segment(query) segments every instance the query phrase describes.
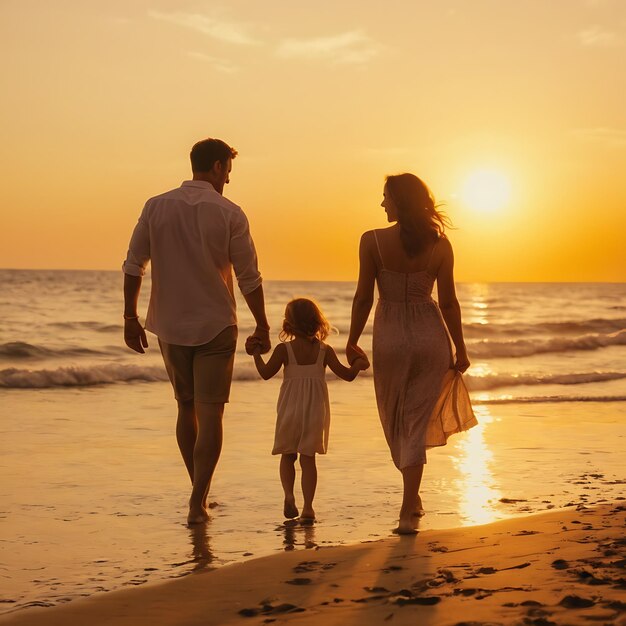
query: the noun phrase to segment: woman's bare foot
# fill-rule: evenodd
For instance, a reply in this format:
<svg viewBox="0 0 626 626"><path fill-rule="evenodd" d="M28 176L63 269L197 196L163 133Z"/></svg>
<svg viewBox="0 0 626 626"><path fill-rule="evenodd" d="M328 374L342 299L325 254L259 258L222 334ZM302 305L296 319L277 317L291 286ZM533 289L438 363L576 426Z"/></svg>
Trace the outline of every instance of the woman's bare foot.
<svg viewBox="0 0 626 626"><path fill-rule="evenodd" d="M397 528L394 529L393 532L400 535L410 535L417 534L417 530L415 526L415 522L412 516L408 518L401 517L398 524Z"/></svg>
<svg viewBox="0 0 626 626"><path fill-rule="evenodd" d="M292 497L285 497L284 504L284 517L287 519L292 519L298 517L299 512L295 503L295 497L291 496Z"/></svg>
<svg viewBox="0 0 626 626"><path fill-rule="evenodd" d="M187 519L187 524L199 524L204 523L209 520L209 514L207 510L203 507L198 508L194 508L190 507Z"/></svg>
<svg viewBox="0 0 626 626"><path fill-rule="evenodd" d="M413 515L421 518L425 515L425 511L422 504L421 496L418 495L415 507L415 512L414 510Z"/></svg>
<svg viewBox="0 0 626 626"><path fill-rule="evenodd" d="M394 529L394 533L402 535L417 534L417 527L419 523L419 518L415 517L414 510L407 510L401 509L400 513L398 526Z"/></svg>

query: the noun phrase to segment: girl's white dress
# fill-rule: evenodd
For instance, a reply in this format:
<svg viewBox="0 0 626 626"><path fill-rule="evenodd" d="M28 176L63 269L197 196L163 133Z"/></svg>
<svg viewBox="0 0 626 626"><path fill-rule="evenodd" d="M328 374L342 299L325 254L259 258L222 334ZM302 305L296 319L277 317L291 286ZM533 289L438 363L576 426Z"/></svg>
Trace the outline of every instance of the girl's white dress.
<svg viewBox="0 0 626 626"><path fill-rule="evenodd" d="M327 449L330 421L330 408L328 392L325 377L325 360L326 346L322 341L315 364L303 365L298 364L290 342L286 342L287 362L284 368L284 376L279 395L277 406L277 417L274 446L271 454L290 454L299 453L308 456L326 453Z"/></svg>

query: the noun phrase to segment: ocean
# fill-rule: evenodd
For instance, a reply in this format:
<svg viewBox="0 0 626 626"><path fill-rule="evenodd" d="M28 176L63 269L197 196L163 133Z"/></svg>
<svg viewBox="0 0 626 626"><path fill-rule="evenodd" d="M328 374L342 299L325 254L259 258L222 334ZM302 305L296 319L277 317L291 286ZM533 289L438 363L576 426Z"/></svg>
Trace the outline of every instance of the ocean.
<svg viewBox="0 0 626 626"><path fill-rule="evenodd" d="M277 458L270 455L280 376L262 382L242 345L254 325L242 299L238 299L240 328L231 401L226 410L224 448L210 494L212 518L208 525L189 529L185 523L188 480L175 443L175 405L154 335L146 355L133 354L122 341L122 276L121 272L0 270L0 613L50 606L130 585L149 584L281 550L307 549L386 538L394 526L401 496L400 476L391 463L376 412L371 370L350 384L328 375L332 412L329 453L318 461L317 523L312 527L284 524ZM427 511L419 530L486 523L504 517L564 506L582 506L623 498L626 427L626 284L589 284L458 284L471 367L465 375L480 426L452 438L446 447L430 451L421 493ZM265 281L264 287L274 343L287 300L297 296L314 297L337 331L328 339L343 359L354 283ZM145 315L150 278L143 285L140 312ZM371 318L360 345L371 348Z"/></svg>

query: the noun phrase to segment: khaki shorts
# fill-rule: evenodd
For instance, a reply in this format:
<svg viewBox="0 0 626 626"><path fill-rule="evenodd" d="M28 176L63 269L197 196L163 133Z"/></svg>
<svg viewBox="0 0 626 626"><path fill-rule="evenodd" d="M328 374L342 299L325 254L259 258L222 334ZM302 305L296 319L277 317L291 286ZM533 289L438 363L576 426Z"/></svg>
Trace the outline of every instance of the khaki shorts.
<svg viewBox="0 0 626 626"><path fill-rule="evenodd" d="M181 402L187 402L192 400L205 403L228 403L232 376L237 337L237 326L229 326L208 343L196 346L185 346L165 343L159 339L159 344L167 372L174 389L175 398Z"/></svg>

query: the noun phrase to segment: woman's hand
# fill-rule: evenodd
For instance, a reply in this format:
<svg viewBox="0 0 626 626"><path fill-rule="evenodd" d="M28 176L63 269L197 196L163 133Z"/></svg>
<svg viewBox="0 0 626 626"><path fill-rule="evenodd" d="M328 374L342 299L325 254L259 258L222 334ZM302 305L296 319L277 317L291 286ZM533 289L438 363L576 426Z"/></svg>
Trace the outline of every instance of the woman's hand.
<svg viewBox="0 0 626 626"><path fill-rule="evenodd" d="M462 373L466 371L469 368L470 364L466 351L461 351L456 353L456 360L454 368L455 369Z"/></svg>
<svg viewBox="0 0 626 626"><path fill-rule="evenodd" d="M346 349L346 356L350 366L356 359L360 358L364 359L369 363L366 353L356 344L347 344Z"/></svg>

